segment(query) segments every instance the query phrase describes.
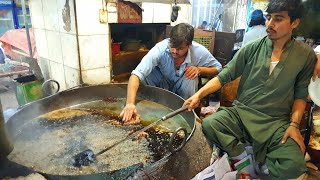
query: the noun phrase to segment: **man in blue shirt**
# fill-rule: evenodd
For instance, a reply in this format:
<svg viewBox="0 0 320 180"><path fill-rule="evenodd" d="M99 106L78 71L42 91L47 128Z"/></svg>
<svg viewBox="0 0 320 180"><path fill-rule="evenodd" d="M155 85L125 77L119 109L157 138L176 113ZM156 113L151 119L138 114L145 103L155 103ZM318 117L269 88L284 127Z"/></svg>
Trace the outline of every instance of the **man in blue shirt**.
<svg viewBox="0 0 320 180"><path fill-rule="evenodd" d="M129 80L127 92L127 98L126 105L120 115L123 116L123 121L128 122L137 114L137 110L135 104L136 95L140 82L145 85L150 85L166 89L179 95L184 98L188 98L196 92L198 85L198 76L201 75L212 77L218 74L221 70L222 66L204 46L192 41L194 36L194 30L192 26L184 22L173 27L170 33L170 38L162 41L155 45L141 61L139 65L133 70Z"/></svg>

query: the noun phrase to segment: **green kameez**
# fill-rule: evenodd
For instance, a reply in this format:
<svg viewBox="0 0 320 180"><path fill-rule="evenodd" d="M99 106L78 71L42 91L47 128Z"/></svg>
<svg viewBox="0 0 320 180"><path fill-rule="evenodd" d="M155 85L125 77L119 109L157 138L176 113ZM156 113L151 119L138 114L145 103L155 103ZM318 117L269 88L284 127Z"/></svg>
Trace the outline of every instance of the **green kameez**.
<svg viewBox="0 0 320 180"><path fill-rule="evenodd" d="M295 99L301 99L305 100L308 94L307 87L310 81L316 61L316 57L312 49L304 44L293 40L287 44L273 72L269 76L269 70L272 52L272 42L269 38L265 37L255 41L240 49L233 59L227 65L217 77L223 85L241 76L238 92L237 100L233 103L233 107L223 107L216 113L204 119L202 126L205 136L231 156L236 156L240 154L244 151L244 144L246 141L252 143L256 161L261 164L267 163L270 174L276 179L296 178L306 171L306 167L303 156L297 144L292 139L288 139L287 144L281 144L281 140L290 122L290 115L293 103Z"/></svg>

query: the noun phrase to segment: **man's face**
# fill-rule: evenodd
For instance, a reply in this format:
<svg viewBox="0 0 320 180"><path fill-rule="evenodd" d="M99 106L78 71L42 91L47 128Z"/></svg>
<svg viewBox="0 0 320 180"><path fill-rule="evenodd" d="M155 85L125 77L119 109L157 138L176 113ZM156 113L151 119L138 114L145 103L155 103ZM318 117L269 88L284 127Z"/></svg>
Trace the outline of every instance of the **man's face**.
<svg viewBox="0 0 320 180"><path fill-rule="evenodd" d="M282 38L291 37L293 29L295 29L299 24L299 19L297 19L291 23L290 21L290 17L288 15L288 11L283 11L279 12L273 13L268 13L266 17L267 17L266 25L267 29L267 34L270 40L277 40Z"/></svg>
<svg viewBox="0 0 320 180"><path fill-rule="evenodd" d="M174 59L181 58L185 57L188 51L188 48L191 46L186 43L182 43L179 47L172 47L172 45L170 42L170 50L171 54Z"/></svg>

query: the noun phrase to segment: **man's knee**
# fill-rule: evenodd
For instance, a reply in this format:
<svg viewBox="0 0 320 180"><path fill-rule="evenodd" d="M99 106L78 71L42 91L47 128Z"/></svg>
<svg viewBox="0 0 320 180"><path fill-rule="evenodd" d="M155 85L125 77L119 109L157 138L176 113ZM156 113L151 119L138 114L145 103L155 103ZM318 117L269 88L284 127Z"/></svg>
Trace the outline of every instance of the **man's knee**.
<svg viewBox="0 0 320 180"><path fill-rule="evenodd" d="M288 171L283 173L288 175L287 179L288 178L297 178L307 171L305 159L304 161L304 158L296 158L298 157L294 158L289 163L288 162L286 166L288 170L286 170Z"/></svg>
<svg viewBox="0 0 320 180"><path fill-rule="evenodd" d="M302 157L302 153L300 152L295 153L291 152L291 155L284 158L280 158L280 160L272 161L268 163L268 161L267 160L267 164L270 174L276 178L277 179L293 179L297 178L301 175L307 171L306 164L306 163L303 156ZM301 153L301 154L297 154L297 153ZM287 152L290 153L290 151Z"/></svg>
<svg viewBox="0 0 320 180"><path fill-rule="evenodd" d="M296 159L289 162L284 163L281 165L280 163L281 168L278 168L282 170L280 171L278 170L274 171L270 171L271 176L275 178L276 179L296 179L306 172L307 170L306 166L306 162L303 160L298 160Z"/></svg>
<svg viewBox="0 0 320 180"><path fill-rule="evenodd" d="M219 126L219 124L217 120L213 118L205 118L202 123L201 125L203 134L204 134L206 138L212 140L212 136L214 135L217 130L217 129Z"/></svg>
<svg viewBox="0 0 320 180"><path fill-rule="evenodd" d="M201 125L202 129L202 131L205 135L208 134L212 133L213 129L213 126L214 122L210 119L205 118L202 123Z"/></svg>
<svg viewBox="0 0 320 180"><path fill-rule="evenodd" d="M212 136L214 132L213 131L212 123L211 121L210 123L211 119L204 119L201 125L201 128L203 133L206 138L208 144L212 147L213 143L214 144L213 140L211 136Z"/></svg>

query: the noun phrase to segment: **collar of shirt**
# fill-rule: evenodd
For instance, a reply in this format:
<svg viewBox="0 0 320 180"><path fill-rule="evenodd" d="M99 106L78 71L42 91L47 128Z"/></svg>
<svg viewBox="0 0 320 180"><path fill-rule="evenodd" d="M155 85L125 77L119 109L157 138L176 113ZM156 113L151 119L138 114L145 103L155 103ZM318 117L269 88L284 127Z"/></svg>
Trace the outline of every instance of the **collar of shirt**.
<svg viewBox="0 0 320 180"><path fill-rule="evenodd" d="M273 44L272 40L270 40L267 36L266 39L266 43L269 50L268 53L268 57L271 58L273 48ZM293 46L293 45L295 41L296 40L292 39L285 45L284 51L283 52L287 49Z"/></svg>
<svg viewBox="0 0 320 180"><path fill-rule="evenodd" d="M291 39L287 44L286 42L285 49L290 47L294 44L295 40L293 39ZM266 42L268 46L272 48L273 43L272 40L270 40L267 36L267 41Z"/></svg>

